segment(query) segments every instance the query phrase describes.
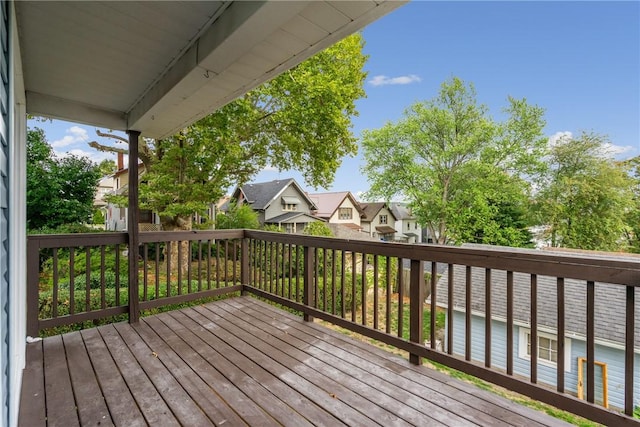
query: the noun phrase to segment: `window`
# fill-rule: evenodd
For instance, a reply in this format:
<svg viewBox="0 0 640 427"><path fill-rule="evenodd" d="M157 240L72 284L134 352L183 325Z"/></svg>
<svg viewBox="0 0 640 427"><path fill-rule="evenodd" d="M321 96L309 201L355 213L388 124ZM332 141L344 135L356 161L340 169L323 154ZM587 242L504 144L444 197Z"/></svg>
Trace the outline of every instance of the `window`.
<svg viewBox="0 0 640 427"><path fill-rule="evenodd" d="M352 208L339 208L339 219L342 220L351 220L352 218Z"/></svg>
<svg viewBox="0 0 640 427"><path fill-rule="evenodd" d="M380 215L379 218L379 223L382 224L387 224L387 215Z"/></svg>
<svg viewBox="0 0 640 427"><path fill-rule="evenodd" d="M417 230L418 228L417 221L414 225L414 229Z"/></svg>
<svg viewBox="0 0 640 427"><path fill-rule="evenodd" d="M554 335L542 332L538 332L537 342L538 354L538 361L542 364L553 366L556 366L558 357L558 344L557 337ZM519 351L519 357L530 360L532 348L531 347L531 334L530 330L524 328L520 328ZM565 364L565 371L569 372L571 363L567 363L571 358L570 339L565 339L565 360L567 361Z"/></svg>
<svg viewBox="0 0 640 427"><path fill-rule="evenodd" d="M283 206L283 210L286 211L297 211L297 204L284 204Z"/></svg>
<svg viewBox="0 0 640 427"><path fill-rule="evenodd" d="M410 222L407 222L407 230L410 230Z"/></svg>

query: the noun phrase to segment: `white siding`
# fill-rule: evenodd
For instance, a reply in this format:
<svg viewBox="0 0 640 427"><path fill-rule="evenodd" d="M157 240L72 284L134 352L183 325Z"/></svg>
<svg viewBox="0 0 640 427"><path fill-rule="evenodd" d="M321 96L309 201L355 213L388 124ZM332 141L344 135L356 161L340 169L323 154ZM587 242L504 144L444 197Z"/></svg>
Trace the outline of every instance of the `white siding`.
<svg viewBox="0 0 640 427"><path fill-rule="evenodd" d="M354 205L349 197L346 197L342 203L339 207L330 218L328 222L330 223L343 224L347 223L352 224L361 225L361 220L360 215L355 205ZM340 219L339 214L340 208L352 208L352 219Z"/></svg>

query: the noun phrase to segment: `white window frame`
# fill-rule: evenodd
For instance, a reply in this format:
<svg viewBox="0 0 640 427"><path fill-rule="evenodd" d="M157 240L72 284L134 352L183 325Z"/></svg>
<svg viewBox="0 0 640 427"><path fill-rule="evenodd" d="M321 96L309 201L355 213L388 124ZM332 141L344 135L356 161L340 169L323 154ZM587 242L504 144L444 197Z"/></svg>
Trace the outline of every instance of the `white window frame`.
<svg viewBox="0 0 640 427"><path fill-rule="evenodd" d="M384 225L388 224L388 216L384 214L380 214L382 215L379 215L379 224Z"/></svg>
<svg viewBox="0 0 640 427"><path fill-rule="evenodd" d="M530 361L531 357L527 352L528 342L528 338L531 334L531 330L529 328L519 327L519 336L518 357ZM571 339L565 337L565 372L571 372ZM541 358L540 358L538 350L538 363L550 367L557 368L557 363ZM557 335L545 332L538 331L538 338L542 337L556 341L558 340Z"/></svg>
<svg viewBox="0 0 640 427"><path fill-rule="evenodd" d="M292 212L297 211L297 204L284 204L283 207L283 211Z"/></svg>
<svg viewBox="0 0 640 427"><path fill-rule="evenodd" d="M347 207L340 207L338 211L338 216L340 220L349 220L353 219L353 208ZM347 209L348 211L348 216L346 213Z"/></svg>

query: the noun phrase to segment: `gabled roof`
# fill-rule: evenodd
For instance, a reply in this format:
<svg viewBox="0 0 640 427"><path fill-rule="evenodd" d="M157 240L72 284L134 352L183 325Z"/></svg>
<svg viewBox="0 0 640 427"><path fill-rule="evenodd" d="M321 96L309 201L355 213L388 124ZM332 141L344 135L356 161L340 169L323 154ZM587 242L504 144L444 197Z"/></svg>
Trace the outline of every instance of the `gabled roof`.
<svg viewBox="0 0 640 427"><path fill-rule="evenodd" d="M626 291L625 286L615 284L595 282L595 337L601 341L623 344L625 339L625 311ZM565 279L565 324L567 337L578 336L582 338L586 337L586 282L582 280ZM555 332L557 325L557 279L553 277L537 275L538 302L537 307L538 325ZM530 297L531 275L515 272L513 276L514 286L514 321L527 326L530 322ZM506 293L507 271L491 269L491 308L492 318L506 319ZM472 267L472 312L481 315L485 314L485 268ZM454 286L454 309L465 310L466 269L465 265L455 265L453 270ZM446 267L437 285L437 305L445 308L448 303L448 270ZM640 331L640 304L635 304L635 330ZM635 340L635 347L640 349L640 334L636 333ZM601 258L600 253L580 253L581 256L592 256ZM517 249L521 251L539 252L532 249ZM467 245L474 247L483 245Z"/></svg>
<svg viewBox="0 0 640 427"><path fill-rule="evenodd" d="M360 206L364 213L364 218L363 216L362 221L367 222L372 222L373 220L382 208L387 208L395 221L397 219L393 212L388 207L387 203L383 202L366 202L364 203L360 203Z"/></svg>
<svg viewBox="0 0 640 427"><path fill-rule="evenodd" d="M274 224L287 223L291 223L300 222L300 217L305 217L313 221L317 221L324 222L324 220L320 218L306 213L300 212L288 212L283 214L269 219L264 222Z"/></svg>
<svg viewBox="0 0 640 427"><path fill-rule="evenodd" d="M290 186L294 186L304 201L310 205L311 209L315 209L315 205L309 198L303 190L293 178L282 180L277 180L259 183L250 183L236 189L233 194L233 198L237 200L242 196L245 202L250 204L253 210L265 210Z"/></svg>
<svg viewBox="0 0 640 427"><path fill-rule="evenodd" d="M364 215L357 200L355 198L349 191L344 191L342 192L334 192L318 193L308 194L309 197L317 207L317 211L315 215L322 218L331 218L338 209L344 203L345 199L349 198L360 216Z"/></svg>
<svg viewBox="0 0 640 427"><path fill-rule="evenodd" d="M394 215L397 220L408 220L406 219L412 220L416 218L411 212L408 206L405 204L394 202L396 203L391 203L389 207L391 211ZM407 234L409 233L404 233Z"/></svg>

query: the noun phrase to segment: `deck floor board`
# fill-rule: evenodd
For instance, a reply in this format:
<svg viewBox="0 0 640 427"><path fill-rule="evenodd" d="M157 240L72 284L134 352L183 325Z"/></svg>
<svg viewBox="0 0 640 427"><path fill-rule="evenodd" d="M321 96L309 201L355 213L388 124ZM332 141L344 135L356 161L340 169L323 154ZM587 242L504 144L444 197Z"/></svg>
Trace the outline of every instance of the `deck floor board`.
<svg viewBox="0 0 640 427"><path fill-rule="evenodd" d="M135 325L119 323L48 338L28 345L19 422L19 426L90 425L142 426L147 425L301 426L310 425L398 426L409 425L492 425L566 425L561 421L519 405L427 367L411 365L407 360L314 323L310 323L251 297L238 297L146 317Z"/></svg>

